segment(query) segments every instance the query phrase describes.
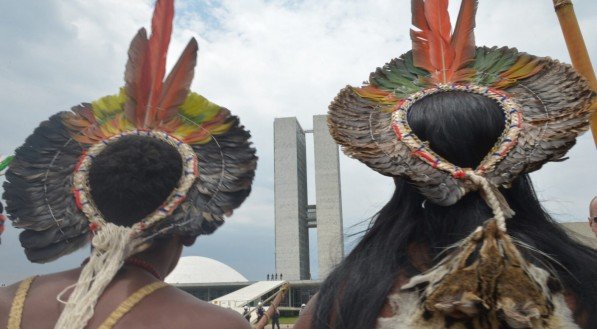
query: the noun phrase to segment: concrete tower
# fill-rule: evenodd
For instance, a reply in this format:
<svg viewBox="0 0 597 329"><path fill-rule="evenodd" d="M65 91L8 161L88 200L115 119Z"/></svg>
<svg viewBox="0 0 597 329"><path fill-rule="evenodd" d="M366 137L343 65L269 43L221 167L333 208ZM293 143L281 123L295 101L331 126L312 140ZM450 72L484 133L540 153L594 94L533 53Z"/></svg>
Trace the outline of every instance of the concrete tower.
<svg viewBox="0 0 597 329"><path fill-rule="evenodd" d="M274 134L275 220L276 273L282 273L285 280L296 280L309 279L309 242L307 222L307 180L305 134L296 118L275 118L274 123Z"/></svg>
<svg viewBox="0 0 597 329"><path fill-rule="evenodd" d="M341 205L341 193L338 146L331 137L327 123L327 115L315 115L313 119L314 149L315 157L316 214L318 249L318 278L324 278L342 259L344 254L342 210Z"/></svg>
<svg viewBox="0 0 597 329"><path fill-rule="evenodd" d="M299 280L310 279L308 228L317 228L318 240L318 254L319 278L324 278L334 266L343 259L343 240L338 147L330 136L325 115L313 116L313 131L304 131L295 118L277 118L274 122L274 145L275 213L276 255L276 273L282 273L285 280ZM314 133L316 205L308 205L305 134L310 132Z"/></svg>

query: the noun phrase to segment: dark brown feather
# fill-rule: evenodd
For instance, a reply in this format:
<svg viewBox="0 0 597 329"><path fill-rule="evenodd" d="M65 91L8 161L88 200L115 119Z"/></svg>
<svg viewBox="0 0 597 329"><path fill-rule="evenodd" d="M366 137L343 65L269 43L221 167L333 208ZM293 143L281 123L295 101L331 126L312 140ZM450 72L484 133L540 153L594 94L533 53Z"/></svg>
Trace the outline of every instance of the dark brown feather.
<svg viewBox="0 0 597 329"><path fill-rule="evenodd" d="M129 48L128 55L128 59L125 72L125 85L126 101L124 107L124 113L128 120L138 126L142 124L142 118L147 102L147 93L148 81L143 79L143 71L147 57L148 42L147 37L146 30L142 27L133 39Z"/></svg>

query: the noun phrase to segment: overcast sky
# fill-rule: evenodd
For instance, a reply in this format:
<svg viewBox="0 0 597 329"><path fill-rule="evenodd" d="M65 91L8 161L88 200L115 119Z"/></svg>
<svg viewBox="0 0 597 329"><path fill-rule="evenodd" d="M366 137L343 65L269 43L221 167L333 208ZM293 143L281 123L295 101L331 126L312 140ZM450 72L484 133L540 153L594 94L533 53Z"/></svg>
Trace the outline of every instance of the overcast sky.
<svg viewBox="0 0 597 329"><path fill-rule="evenodd" d="M357 85L368 78L370 72L409 49L410 0L330 0L284 1L268 0L178 0L176 4L175 28L169 55L170 66L191 36L197 37L200 48L193 89L214 102L230 109L252 133L260 160L252 194L228 222L212 236L200 237L194 246L185 250L184 255L199 255L214 258L233 267L250 279L262 279L274 269L273 121L275 117L297 116L304 129L312 129L312 115L325 113L330 102L341 88L348 84ZM24 0L14 1L2 0L0 6L0 154L7 155L21 144L37 125L52 114L117 91L122 84L128 43L141 26L149 27L152 0ZM477 16L476 45L514 46L525 52L570 62L551 0L481 0ZM589 201L597 192L595 170L597 156L590 134L585 134L569 154L567 162L549 164L532 176L541 200L559 221L585 221ZM389 199L393 186L392 180L375 173L357 161L341 156L342 191L345 234L356 233L364 227L363 222L374 214ZM50 272L76 266L87 256L87 249L46 265L31 265L26 259L18 241L18 231L7 224L0 248L0 282L9 283L31 274ZM575 0L575 7L590 53L597 62L597 3L593 0ZM308 147L310 201L314 203L312 148ZM316 255L312 244L312 273L316 276ZM460 1L453 1L451 10L454 14ZM347 238L348 247L354 245L355 238Z"/></svg>

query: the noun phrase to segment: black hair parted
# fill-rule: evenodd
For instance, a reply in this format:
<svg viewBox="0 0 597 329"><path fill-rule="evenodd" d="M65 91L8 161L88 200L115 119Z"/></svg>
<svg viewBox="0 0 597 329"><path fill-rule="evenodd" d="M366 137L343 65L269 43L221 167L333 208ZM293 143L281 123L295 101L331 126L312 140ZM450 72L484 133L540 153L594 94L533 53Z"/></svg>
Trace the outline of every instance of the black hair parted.
<svg viewBox="0 0 597 329"><path fill-rule="evenodd" d="M182 159L178 151L172 146L162 141L150 137L140 136L126 136L108 145L100 154L95 157L90 168L89 179L92 199L106 220L115 224L125 226L131 226L160 207L176 187L182 174Z"/></svg>
<svg viewBox="0 0 597 329"><path fill-rule="evenodd" d="M406 178L394 177L395 190L391 199L373 218L362 238L352 251L329 275L322 284L313 311L311 327L315 329L359 329L376 327L376 322L399 275L413 276L421 273L421 259L413 259L413 247L423 247L416 249L417 256L429 262L428 268L440 260L436 256L450 246L467 236L477 227L492 216L491 210L477 192L469 193L454 205L445 207L426 202L424 196ZM579 312L583 312L588 318L588 328L597 328L597 251L581 244L569 236L544 210L538 200L529 177L524 175L513 182L510 188L500 190L516 214L508 222L508 233L516 239L542 252L538 253L527 249L521 248L527 259L539 266L555 273L565 288L577 297ZM475 167L496 142L504 128L504 115L496 102L481 95L462 92L445 92L432 95L414 103L409 113L409 123L416 135L423 140L428 141L431 149L451 162L464 167Z"/></svg>

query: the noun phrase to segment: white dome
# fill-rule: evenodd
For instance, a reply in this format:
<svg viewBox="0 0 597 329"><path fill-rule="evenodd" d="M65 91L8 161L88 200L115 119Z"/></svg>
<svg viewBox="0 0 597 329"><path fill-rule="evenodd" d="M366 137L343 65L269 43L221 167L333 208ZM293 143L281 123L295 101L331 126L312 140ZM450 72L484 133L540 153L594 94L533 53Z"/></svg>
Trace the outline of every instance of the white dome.
<svg viewBox="0 0 597 329"><path fill-rule="evenodd" d="M196 256L180 257L177 265L173 271L166 277L165 282L173 284L215 283L222 282L247 282L248 280L241 274L229 266L211 258Z"/></svg>

